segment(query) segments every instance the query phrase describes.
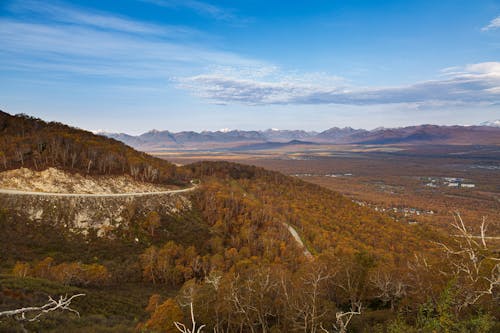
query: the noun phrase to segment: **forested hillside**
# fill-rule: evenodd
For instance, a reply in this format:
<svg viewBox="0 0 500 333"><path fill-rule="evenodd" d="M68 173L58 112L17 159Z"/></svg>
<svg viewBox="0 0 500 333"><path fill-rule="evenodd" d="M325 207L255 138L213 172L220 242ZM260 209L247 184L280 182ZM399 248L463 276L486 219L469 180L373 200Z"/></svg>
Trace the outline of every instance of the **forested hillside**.
<svg viewBox="0 0 500 333"><path fill-rule="evenodd" d="M86 294L73 300L71 307L81 315L62 311L50 313L33 322L13 317L0 317L0 331L105 332L176 332L175 321L191 326L191 306L198 325L206 325L202 332L401 332L493 332L498 329L498 256L479 240L468 238L466 229L456 241L420 225L407 225L356 204L336 193L312 184L257 167L221 162L200 162L177 169L110 140L101 141L90 133L78 140L82 132L57 124L42 124L37 131L38 120L22 117L16 120L32 130L23 133L3 129L9 135L8 168L23 166L41 168L41 160L48 165L85 172L88 165L69 164L59 147L79 147L79 161L87 161L95 149L102 158L116 149L132 159L142 155L141 165L156 165L163 170L164 179L177 179L178 175L201 183L196 190L187 194L190 205L181 210L166 212L128 207L128 223L117 223L101 234L91 230L85 234L49 219L29 220L20 211L0 210L0 311L45 303L48 296ZM288 228L294 228L312 256L307 256ZM97 173L130 172L117 166L89 171ZM36 141L48 144L49 148L41 149L43 159L38 158ZM16 150L28 145L22 160L16 159ZM133 163L127 157L122 163Z"/></svg>
<svg viewBox="0 0 500 333"><path fill-rule="evenodd" d="M38 170L54 167L70 171L95 175L128 174L140 180L152 182L173 183L181 182L183 178L178 172L176 167L166 161L152 157L144 153L140 153L118 141L86 131L78 129L56 122L48 122L25 115L19 115L13 116L0 110L0 170L5 170L23 167L29 167Z"/></svg>

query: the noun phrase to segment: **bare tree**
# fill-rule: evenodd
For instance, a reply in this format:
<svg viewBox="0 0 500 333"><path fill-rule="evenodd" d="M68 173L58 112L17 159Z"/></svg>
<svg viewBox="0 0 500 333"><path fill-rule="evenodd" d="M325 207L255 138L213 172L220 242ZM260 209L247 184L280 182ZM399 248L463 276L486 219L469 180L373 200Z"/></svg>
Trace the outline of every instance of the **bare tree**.
<svg viewBox="0 0 500 333"><path fill-rule="evenodd" d="M218 291L222 277L222 275L214 271L211 271L209 275L205 276L205 282L213 287L215 291Z"/></svg>
<svg viewBox="0 0 500 333"><path fill-rule="evenodd" d="M427 298L431 298L435 302L439 296L434 287L438 279L441 283L445 273L438 268L435 268L433 264L430 263L424 255L415 253L413 259L408 261L407 265L408 267L408 288L407 292L412 295L415 299L419 299L423 303Z"/></svg>
<svg viewBox="0 0 500 333"><path fill-rule="evenodd" d="M347 332L347 328L353 316L361 314L361 308L362 306L360 302L351 304L351 311L346 312L341 311L336 313L336 323L332 325L334 330L331 332L345 333ZM321 325L320 327L322 331L326 333L331 333Z"/></svg>
<svg viewBox="0 0 500 333"><path fill-rule="evenodd" d="M227 299L230 303L231 302L235 310L236 314L243 316L243 321L247 324L251 331L253 333L255 332L254 325L247 308L247 305L238 286L240 279L239 275L237 275L230 281L229 292Z"/></svg>
<svg viewBox="0 0 500 333"><path fill-rule="evenodd" d="M21 149L17 149L19 150L16 150L16 155L17 159L21 162L21 166L24 166L24 154L22 150Z"/></svg>
<svg viewBox="0 0 500 333"><path fill-rule="evenodd" d="M90 172L90 170L93 163L91 158L90 160L89 158L87 166L87 174L91 173Z"/></svg>
<svg viewBox="0 0 500 333"><path fill-rule="evenodd" d="M401 279L397 277L397 273L383 272L379 270L370 277L370 281L377 291L376 297L383 301L385 303L390 303L391 310L394 310L397 302L406 295L407 286Z"/></svg>
<svg viewBox="0 0 500 333"><path fill-rule="evenodd" d="M79 317L80 316L79 312L75 310L70 307L71 303L74 299L78 297L85 296L85 294L76 294L68 298L68 295L63 296L61 295L58 300L56 300L50 296L48 302L42 306L34 307L27 307L13 310L9 310L0 312L0 316L11 317L19 321L27 321L31 322L39 320L40 317L44 315L58 310L71 312L75 314Z"/></svg>
<svg viewBox="0 0 500 333"><path fill-rule="evenodd" d="M452 227L458 233L454 235L454 244L448 245L442 243L438 243L443 249L450 262L452 270L449 274L457 278L460 285L460 294L459 292L460 303L458 307L459 310L470 305L477 303L483 296L492 295L496 287L500 286L500 260L499 256L489 249L487 245L486 228L487 230L486 222L484 218L480 227L480 236L473 235L466 227L459 213L456 213Z"/></svg>
<svg viewBox="0 0 500 333"><path fill-rule="evenodd" d="M7 169L7 161L6 154L2 151L0 151L0 158L2 162L4 169Z"/></svg>
<svg viewBox="0 0 500 333"><path fill-rule="evenodd" d="M197 328L196 329L196 324L193 307L193 303L191 301L190 306L190 310L192 322L192 328L190 329L188 328L183 324L179 322L174 322L174 324L178 331L182 333L201 333L203 328L206 326L202 325Z"/></svg>
<svg viewBox="0 0 500 333"><path fill-rule="evenodd" d="M260 326L260 332L264 333L269 331L269 319L274 317L278 314L272 301L277 297L277 292L278 282L274 277L270 268L259 268L253 275L242 279L238 274L232 279L229 290L229 294L227 299L232 305L236 313L242 317L242 321L247 325L251 332L255 332L255 326Z"/></svg>
<svg viewBox="0 0 500 333"><path fill-rule="evenodd" d="M71 168L72 170L75 166L78 158L78 154L76 152L72 152L70 156L71 156Z"/></svg>
<svg viewBox="0 0 500 333"><path fill-rule="evenodd" d="M311 271L301 278L300 282L296 285L287 282L284 276L281 279L282 293L288 308L288 320L292 322L296 329L301 331L314 333L318 331L320 323L319 322L328 312L320 303L320 295L325 292L326 282L333 277L324 266L319 266L311 267Z"/></svg>
<svg viewBox="0 0 500 333"><path fill-rule="evenodd" d="M205 283L210 286L213 290L212 298L213 304L211 307L213 309L215 316L213 325L213 329L214 333L221 332L225 332L222 326L221 313L221 309L224 305L224 301L222 303L219 291L221 286L222 273L214 271L211 271L209 275L205 276ZM229 318L228 320L228 326L229 324Z"/></svg>

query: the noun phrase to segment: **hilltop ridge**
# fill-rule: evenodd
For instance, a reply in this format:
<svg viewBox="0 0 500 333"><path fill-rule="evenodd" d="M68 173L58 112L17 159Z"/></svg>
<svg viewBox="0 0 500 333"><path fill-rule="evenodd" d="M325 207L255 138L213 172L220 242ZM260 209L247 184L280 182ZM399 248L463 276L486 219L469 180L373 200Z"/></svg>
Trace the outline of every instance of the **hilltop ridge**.
<svg viewBox="0 0 500 333"><path fill-rule="evenodd" d="M185 184L187 180L179 171L176 166L168 162L137 151L123 143L117 140L55 122L48 122L25 115L13 115L0 111L0 170L7 170L27 167L39 171L52 167L71 172L76 172L87 175L128 175L137 180L151 182L169 184Z"/></svg>

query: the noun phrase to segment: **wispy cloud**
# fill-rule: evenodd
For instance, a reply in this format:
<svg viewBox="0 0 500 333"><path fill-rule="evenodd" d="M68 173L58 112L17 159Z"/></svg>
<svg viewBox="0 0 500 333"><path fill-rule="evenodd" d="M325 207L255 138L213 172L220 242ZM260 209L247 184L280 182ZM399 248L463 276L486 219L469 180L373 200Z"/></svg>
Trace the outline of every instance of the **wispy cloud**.
<svg viewBox="0 0 500 333"><path fill-rule="evenodd" d="M13 2L8 8L14 15L0 17L0 70L35 76L40 79L49 79L75 75L101 79L106 83L115 80L117 85L133 83L154 88L164 88L169 80L175 81L179 87L214 103L258 105L282 104L311 105L326 104L363 105L407 103L434 105L451 104L500 103L500 62L481 63L444 69L436 79L397 87L364 87L352 85L347 79L323 73L307 73L286 71L273 64L213 48L209 43L203 43L203 34L188 28L143 22L122 16L75 7L58 2L48 3L28 0ZM199 3L187 1L189 7ZM207 6L206 11L219 12Z"/></svg>
<svg viewBox="0 0 500 333"><path fill-rule="evenodd" d="M27 0L22 2L18 1L12 3L8 8L14 13L34 15L35 18L39 18L53 22L69 24L84 25L95 28L131 33L144 34L164 34L187 31L188 29L180 29L176 27L161 26L147 23L139 22L115 15L108 14L90 10L85 10L55 2L53 3Z"/></svg>
<svg viewBox="0 0 500 333"><path fill-rule="evenodd" d="M107 78L154 79L162 79L165 83L169 78L195 72L210 66L227 64L237 66L262 64L258 61L240 56L233 53L217 50L204 43L205 35L193 29L177 26L153 24L107 13L84 9L57 2L50 3L34 1L15 1L8 8L14 14L9 18L0 16L0 45L0 69L4 70L61 74L96 76Z"/></svg>
<svg viewBox="0 0 500 333"><path fill-rule="evenodd" d="M195 0L140 0L140 1L167 8L186 8L194 11L201 15L208 16L218 20L231 21L237 20L237 18L233 11L229 9L220 7L209 3Z"/></svg>
<svg viewBox="0 0 500 333"><path fill-rule="evenodd" d="M453 71L448 71L439 79L420 82L411 85L396 87L356 87L348 84L342 80L319 76L299 80L293 77L282 77L278 79L274 77L251 78L220 73L213 73L193 76L180 80L180 86L202 97L218 103L238 103L254 105L271 104L329 104L362 105L405 103L425 104L430 103L498 103L500 99L500 62L488 62L468 65L462 68L453 68Z"/></svg>
<svg viewBox="0 0 500 333"><path fill-rule="evenodd" d="M500 16L499 16L491 20L489 24L481 29L483 31L487 31L496 29L500 28Z"/></svg>
<svg viewBox="0 0 500 333"><path fill-rule="evenodd" d="M12 13L23 15L30 14L32 22L40 22L45 25L51 25L56 23L63 24L70 26L84 26L88 28L133 34L145 36L154 36L167 38L188 39L194 37L206 37L203 32L193 28L180 25L156 24L136 20L126 17L86 8L77 7L58 1L47 2L49 1L26 0L24 1L15 1L11 2L8 8Z"/></svg>

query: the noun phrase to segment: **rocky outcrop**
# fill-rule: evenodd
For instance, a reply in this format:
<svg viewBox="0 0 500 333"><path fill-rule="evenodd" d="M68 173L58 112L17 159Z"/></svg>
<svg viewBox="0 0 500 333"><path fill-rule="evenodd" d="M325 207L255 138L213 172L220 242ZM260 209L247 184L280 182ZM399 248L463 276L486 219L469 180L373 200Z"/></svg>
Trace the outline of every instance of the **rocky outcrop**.
<svg viewBox="0 0 500 333"><path fill-rule="evenodd" d="M137 220L154 210L161 215L179 214L183 211L191 209L191 203L186 194L177 193L142 196L107 197L86 197L72 196L74 197L4 194L0 195L0 207L34 221L61 225L73 231L87 233L94 228L100 236L104 235L107 229L119 227L128 228L133 220Z"/></svg>
<svg viewBox="0 0 500 333"><path fill-rule="evenodd" d="M168 186L138 181L127 175L119 175L95 176L83 175L76 173L73 174L56 168L49 168L42 171L37 171L26 168L17 169L0 172L0 188L28 191L59 193L71 193L102 194L132 192L157 192L169 190L174 188L174 186Z"/></svg>

